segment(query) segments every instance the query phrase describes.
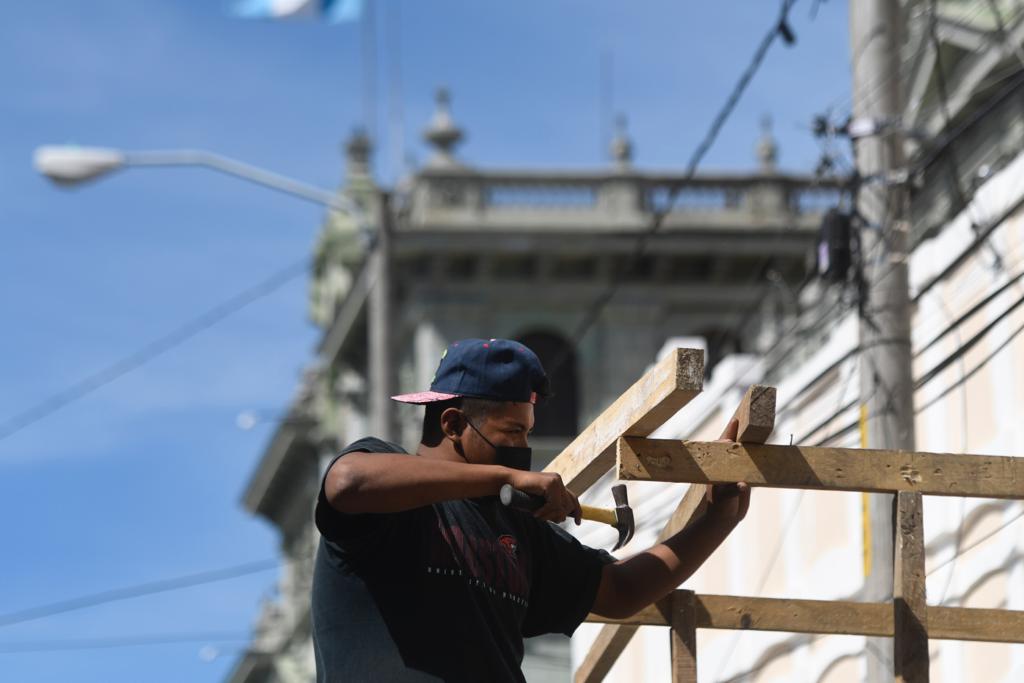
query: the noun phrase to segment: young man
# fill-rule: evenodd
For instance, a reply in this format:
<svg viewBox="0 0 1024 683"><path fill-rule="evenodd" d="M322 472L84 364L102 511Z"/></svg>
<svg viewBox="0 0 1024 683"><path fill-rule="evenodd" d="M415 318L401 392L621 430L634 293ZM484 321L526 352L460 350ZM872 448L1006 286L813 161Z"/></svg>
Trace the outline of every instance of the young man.
<svg viewBox="0 0 1024 683"><path fill-rule="evenodd" d="M744 517L749 503L749 488L744 484L709 487L707 515L665 542L624 560L584 546L554 524L572 516L579 524L580 504L557 475L530 471L528 436L533 426L535 401L548 392L548 382L537 356L516 341L469 339L454 343L445 352L429 392L393 397L399 401L426 405L422 440L414 456L397 446L370 437L351 444L328 468L318 499L315 518L322 537L316 560L312 597L313 635L318 681L455 681L522 682L523 638L548 633L571 634L590 611L609 617L624 618L667 594L691 575ZM504 483L544 497L547 503L532 515L503 507L496 496ZM735 439L737 426L733 420L722 438Z"/></svg>

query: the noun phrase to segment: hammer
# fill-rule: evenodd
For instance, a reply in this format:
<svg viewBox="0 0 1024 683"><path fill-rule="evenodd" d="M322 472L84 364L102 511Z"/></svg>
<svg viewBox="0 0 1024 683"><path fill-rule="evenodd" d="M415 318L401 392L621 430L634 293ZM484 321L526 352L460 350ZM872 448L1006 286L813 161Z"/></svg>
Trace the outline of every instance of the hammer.
<svg viewBox="0 0 1024 683"><path fill-rule="evenodd" d="M605 523L615 528L619 532L618 541L613 550L621 548L632 538L634 531L634 519L633 512L628 503L625 483L612 486L612 492L616 507L612 509L598 508L581 504L582 518L587 520ZM511 508L527 512L534 512L546 503L544 496L528 493L517 489L506 483L499 492L499 497L503 505Z"/></svg>

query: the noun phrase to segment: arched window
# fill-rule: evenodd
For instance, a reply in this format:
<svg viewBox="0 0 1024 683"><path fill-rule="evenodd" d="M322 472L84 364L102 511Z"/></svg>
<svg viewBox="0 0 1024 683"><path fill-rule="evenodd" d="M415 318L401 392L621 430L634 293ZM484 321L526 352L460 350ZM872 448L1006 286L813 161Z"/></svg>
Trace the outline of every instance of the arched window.
<svg viewBox="0 0 1024 683"><path fill-rule="evenodd" d="M533 434L539 437L555 437L576 436L578 427L578 386L575 350L564 338L556 334L545 332L530 332L519 337L518 341L536 353L549 377L553 395L538 406L535 412L536 419Z"/></svg>

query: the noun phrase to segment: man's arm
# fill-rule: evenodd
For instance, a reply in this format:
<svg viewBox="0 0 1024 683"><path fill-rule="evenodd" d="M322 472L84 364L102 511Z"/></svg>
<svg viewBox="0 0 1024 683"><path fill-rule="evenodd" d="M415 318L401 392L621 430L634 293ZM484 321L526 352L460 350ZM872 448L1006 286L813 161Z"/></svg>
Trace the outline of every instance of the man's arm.
<svg viewBox="0 0 1024 683"><path fill-rule="evenodd" d="M579 505L574 495L565 489L558 474L521 471L497 465L471 464L403 454L351 452L337 459L328 471L324 484L324 494L331 507L343 513L395 513L449 500L497 495L503 485L510 484L522 490L544 496L547 500L546 505L535 513L536 517L561 522L568 516L579 517Z"/></svg>
<svg viewBox="0 0 1024 683"><path fill-rule="evenodd" d="M745 483L707 486L708 509L704 516L664 542L634 556L605 566L595 601L591 611L608 618L626 618L666 595L691 576L707 559L744 517L749 505L750 489ZM722 435L722 440L735 441L738 423L733 419Z"/></svg>

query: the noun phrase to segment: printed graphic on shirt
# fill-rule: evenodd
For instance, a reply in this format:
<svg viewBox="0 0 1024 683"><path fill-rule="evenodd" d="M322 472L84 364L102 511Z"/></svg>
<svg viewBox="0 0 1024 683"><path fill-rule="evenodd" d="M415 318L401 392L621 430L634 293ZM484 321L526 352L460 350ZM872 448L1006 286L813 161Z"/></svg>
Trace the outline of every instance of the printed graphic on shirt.
<svg viewBox="0 0 1024 683"><path fill-rule="evenodd" d="M506 534L499 537L498 540L506 552L514 559L516 559L518 550L518 544L515 537Z"/></svg>
<svg viewBox="0 0 1024 683"><path fill-rule="evenodd" d="M529 593L528 576L519 556L519 543L513 535L505 534L496 537L485 527L474 533L458 525L445 521L446 514L438 514L437 527L439 534L429 534L427 573L461 577L472 586L487 590L492 594L501 597L526 607Z"/></svg>

